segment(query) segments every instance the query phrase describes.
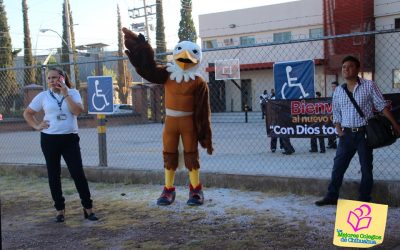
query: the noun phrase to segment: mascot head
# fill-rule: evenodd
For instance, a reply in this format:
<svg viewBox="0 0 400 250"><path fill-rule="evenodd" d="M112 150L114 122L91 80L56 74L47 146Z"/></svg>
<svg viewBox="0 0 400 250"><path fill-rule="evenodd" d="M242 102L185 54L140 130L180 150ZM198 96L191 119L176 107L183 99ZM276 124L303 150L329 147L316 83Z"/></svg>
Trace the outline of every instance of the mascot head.
<svg viewBox="0 0 400 250"><path fill-rule="evenodd" d="M183 80L187 83L190 79L194 80L196 75L201 76L197 71L200 65L202 55L200 47L196 44L192 42L188 41L182 41L175 46L173 53L173 62L167 64L167 71L171 72L170 79L174 80L179 83Z"/></svg>

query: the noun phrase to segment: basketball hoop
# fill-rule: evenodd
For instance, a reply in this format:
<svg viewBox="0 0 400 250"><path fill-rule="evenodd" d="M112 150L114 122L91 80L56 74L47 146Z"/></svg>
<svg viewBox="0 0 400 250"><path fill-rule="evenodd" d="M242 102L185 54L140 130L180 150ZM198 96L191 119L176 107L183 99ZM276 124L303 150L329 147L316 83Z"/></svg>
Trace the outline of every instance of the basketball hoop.
<svg viewBox="0 0 400 250"><path fill-rule="evenodd" d="M224 60L216 60L215 63L215 79L218 80L239 79L240 79L240 66L239 59L226 59Z"/></svg>

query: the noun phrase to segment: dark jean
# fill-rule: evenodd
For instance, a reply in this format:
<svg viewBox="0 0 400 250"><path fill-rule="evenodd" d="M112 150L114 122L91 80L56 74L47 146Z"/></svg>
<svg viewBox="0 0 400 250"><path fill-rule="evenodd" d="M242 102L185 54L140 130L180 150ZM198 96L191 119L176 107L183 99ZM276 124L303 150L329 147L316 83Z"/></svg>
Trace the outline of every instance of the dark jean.
<svg viewBox="0 0 400 250"><path fill-rule="evenodd" d="M364 201L370 201L373 184L373 149L367 146L365 134L364 132L345 132L344 136L339 137L339 142L334 161L330 185L329 183L327 198L338 199L340 187L341 187L344 175L352 159L356 152L358 153L361 167L361 173L362 175L359 190L359 200Z"/></svg>
<svg viewBox="0 0 400 250"><path fill-rule="evenodd" d="M324 137L320 137L316 138L311 138L310 141L311 150L314 151L318 151L318 149L317 140L318 140L320 147L320 151L324 152L326 150L325 147L325 141Z"/></svg>
<svg viewBox="0 0 400 250"><path fill-rule="evenodd" d="M61 156L64 158L71 176L74 181L75 185L80 197L82 206L87 209L92 209L92 202L88 184L85 174L84 174L80 149L79 142L80 139L78 134L69 134L53 135L41 133L41 146L45 159L47 167L49 184L52 197L55 203L54 206L57 210L63 210L65 207L65 199L62 194L61 177Z"/></svg>

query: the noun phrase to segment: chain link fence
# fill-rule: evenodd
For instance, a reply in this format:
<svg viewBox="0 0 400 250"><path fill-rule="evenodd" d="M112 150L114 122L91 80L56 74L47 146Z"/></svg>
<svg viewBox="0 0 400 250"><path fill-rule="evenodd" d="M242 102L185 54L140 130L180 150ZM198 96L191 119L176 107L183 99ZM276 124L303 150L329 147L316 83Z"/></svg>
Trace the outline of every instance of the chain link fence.
<svg viewBox="0 0 400 250"><path fill-rule="evenodd" d="M212 108L212 119L214 154L210 156L200 149L201 171L238 174L330 178L335 149L327 149L325 153L310 153L310 138L290 138L296 153L286 156L278 149L274 154L271 150L270 139L266 133L266 123L262 116L259 96L266 90L270 93L274 87L273 62L313 59L315 66L315 90L321 92L323 97L330 97L332 93L330 83L336 81L343 82L340 69L342 57L349 54L360 57L362 77L375 80L383 93L397 93L400 85L400 48L398 44L400 33L395 30L381 31L278 43L255 44L247 47L227 47L203 51L202 69L210 89L210 100ZM99 162L98 136L96 126L96 116L87 114L87 94L86 77L93 75L112 75L114 82L114 103L127 104L127 110L107 116L107 151L108 167L137 169L162 170L163 91L162 86L151 84L143 84L125 58L112 57L81 58L77 64L80 73L75 82L79 82L79 89L83 98L85 111L79 118L81 144L84 166L98 166ZM44 164L44 159L41 152L38 132L28 128L22 117L23 111L33 97L45 88L43 73L46 65L5 69L0 69L0 113L2 117L0 124L0 163ZM376 179L387 180L400 180L399 153L400 144L397 142L391 146L374 150L374 171ZM240 79L216 80L214 67L219 60L238 59L241 65ZM349 179L359 179L361 175L358 158L354 157L345 177ZM35 72L36 84L24 85L25 72Z"/></svg>

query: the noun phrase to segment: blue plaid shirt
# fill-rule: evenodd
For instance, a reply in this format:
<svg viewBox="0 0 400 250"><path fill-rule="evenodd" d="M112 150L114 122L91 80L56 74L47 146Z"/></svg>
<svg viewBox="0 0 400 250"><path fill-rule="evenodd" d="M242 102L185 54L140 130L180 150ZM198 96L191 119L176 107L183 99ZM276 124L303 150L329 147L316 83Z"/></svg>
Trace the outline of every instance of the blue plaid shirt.
<svg viewBox="0 0 400 250"><path fill-rule="evenodd" d="M386 106L386 102L383 97L381 92L377 86L375 82L365 79L359 78L358 84L356 85L352 94L358 105L359 105L365 116L364 118L361 117L352 103L349 98L342 86L338 86L335 91L333 95L332 102L333 122L334 124L339 123L343 127L349 127L349 128L365 126L367 122L367 120L373 116L373 107L377 111L382 111Z"/></svg>

